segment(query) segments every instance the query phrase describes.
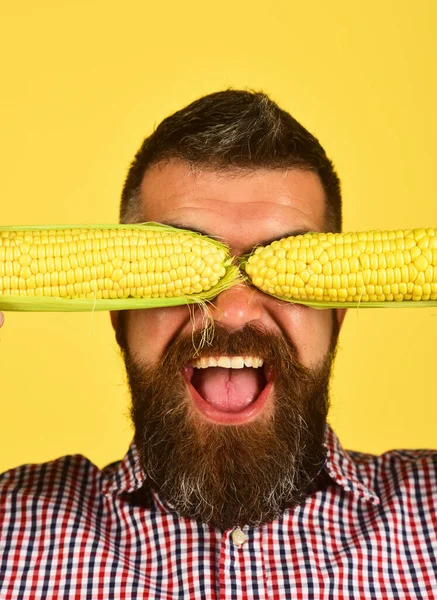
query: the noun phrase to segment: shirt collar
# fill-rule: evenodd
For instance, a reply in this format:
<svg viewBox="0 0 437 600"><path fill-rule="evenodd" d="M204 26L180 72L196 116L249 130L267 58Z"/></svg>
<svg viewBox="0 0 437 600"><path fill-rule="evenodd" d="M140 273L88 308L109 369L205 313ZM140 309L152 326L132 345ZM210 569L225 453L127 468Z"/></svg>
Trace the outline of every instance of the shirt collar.
<svg viewBox="0 0 437 600"><path fill-rule="evenodd" d="M345 450L341 445L336 435L330 426L327 424L325 436L325 447L327 451L327 455L324 468L333 481L334 481L346 491L351 493L375 505L380 504L380 499L376 492L371 485L371 477L370 473L372 469L365 466L366 461L368 467L372 466L373 456Z"/></svg>
<svg viewBox="0 0 437 600"><path fill-rule="evenodd" d="M360 469L353 455L357 458L357 453L352 453L343 449L336 435L329 425L327 424L324 443L327 453L324 469L333 481L343 488L342 489L376 505L381 501L371 485L369 470ZM103 469L102 474L103 479L102 486L102 493L107 496L114 494L118 495L139 490L145 482L145 475L140 465L138 451L133 440L122 462L112 463ZM370 455L359 455L365 457Z"/></svg>
<svg viewBox="0 0 437 600"><path fill-rule="evenodd" d="M120 461L112 463L105 467L102 472L102 493L107 496L133 492L141 488L145 481L145 475L140 465L138 452L134 441L132 441L127 453L121 462Z"/></svg>

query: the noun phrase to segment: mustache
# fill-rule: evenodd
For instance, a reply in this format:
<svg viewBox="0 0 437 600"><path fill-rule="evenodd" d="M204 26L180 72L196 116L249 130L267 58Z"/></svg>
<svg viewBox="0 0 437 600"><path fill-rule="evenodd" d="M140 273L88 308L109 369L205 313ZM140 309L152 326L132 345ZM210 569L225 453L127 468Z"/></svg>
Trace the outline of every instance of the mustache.
<svg viewBox="0 0 437 600"><path fill-rule="evenodd" d="M307 368L300 362L298 350L292 340L281 332L272 332L261 324L248 323L241 329L232 333L216 322L212 330L205 327L188 334L180 334L173 337L157 363L153 366L153 370L160 369L168 373L174 373L179 372L193 360L198 358L223 355L251 355L263 358L264 364L287 376L298 376L303 379L313 376L314 370ZM121 311L116 333L116 338L124 359L134 364L128 348L126 332L125 313ZM339 330L337 319L334 318L331 342L326 359L329 365L335 360ZM149 373L152 365L143 363L142 368L147 368Z"/></svg>
<svg viewBox="0 0 437 600"><path fill-rule="evenodd" d="M166 368L171 367L179 370L195 359L206 357L225 355L244 356L257 356L262 358L265 364L274 366L279 369L296 368L303 368L299 361L298 351L293 343L280 334L270 332L262 326L248 323L243 329L230 333L222 326L216 324L213 332L209 334L209 338L205 342L205 335L203 330L198 330L186 335L180 335L169 344L161 359L162 366Z"/></svg>

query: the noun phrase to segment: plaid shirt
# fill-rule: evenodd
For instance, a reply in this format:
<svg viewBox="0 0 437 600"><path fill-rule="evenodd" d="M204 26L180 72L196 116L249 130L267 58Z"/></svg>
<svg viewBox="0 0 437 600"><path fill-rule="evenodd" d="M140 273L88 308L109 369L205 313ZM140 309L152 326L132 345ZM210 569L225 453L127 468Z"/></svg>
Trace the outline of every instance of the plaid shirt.
<svg viewBox="0 0 437 600"><path fill-rule="evenodd" d="M82 455L66 456L45 464L20 466L0 476L0 600L51 599L207 599L422 599L437 598L437 453L429 451L394 451L377 456L344 451L329 426L326 438L328 457L324 470L325 483L312 493L302 506L261 527L221 532L197 521L180 517L154 493L150 492L148 505L134 499L147 488L133 443L124 460L100 470Z"/></svg>

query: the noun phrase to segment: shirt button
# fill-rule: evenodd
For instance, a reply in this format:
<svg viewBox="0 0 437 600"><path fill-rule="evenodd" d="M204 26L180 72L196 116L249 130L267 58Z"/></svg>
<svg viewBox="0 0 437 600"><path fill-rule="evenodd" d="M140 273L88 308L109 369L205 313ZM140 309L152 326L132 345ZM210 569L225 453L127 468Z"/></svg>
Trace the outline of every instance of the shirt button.
<svg viewBox="0 0 437 600"><path fill-rule="evenodd" d="M247 540L247 536L244 533L240 528L236 528L232 533L232 540L236 546L241 546Z"/></svg>

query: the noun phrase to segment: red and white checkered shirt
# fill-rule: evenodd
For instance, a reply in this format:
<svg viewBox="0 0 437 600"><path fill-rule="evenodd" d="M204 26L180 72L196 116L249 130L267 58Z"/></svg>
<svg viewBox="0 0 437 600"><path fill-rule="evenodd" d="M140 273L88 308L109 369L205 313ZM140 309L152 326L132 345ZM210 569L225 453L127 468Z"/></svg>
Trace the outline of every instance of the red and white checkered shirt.
<svg viewBox="0 0 437 600"><path fill-rule="evenodd" d="M124 460L100 470L82 455L66 456L44 464L19 466L0 476L0 600L51 599L121 600L126 599L330 599L437 599L437 451L394 451L378 456L344 451L328 426L326 440L328 458L324 470L326 483L310 494L302 506L261 527L221 532L200 522L180 517L152 491L149 504L139 506L133 498L146 488L133 443Z"/></svg>

